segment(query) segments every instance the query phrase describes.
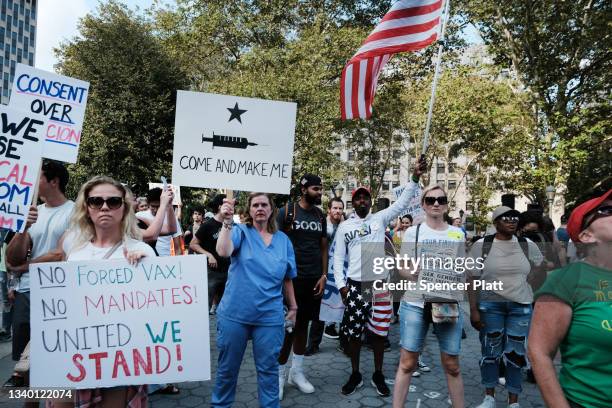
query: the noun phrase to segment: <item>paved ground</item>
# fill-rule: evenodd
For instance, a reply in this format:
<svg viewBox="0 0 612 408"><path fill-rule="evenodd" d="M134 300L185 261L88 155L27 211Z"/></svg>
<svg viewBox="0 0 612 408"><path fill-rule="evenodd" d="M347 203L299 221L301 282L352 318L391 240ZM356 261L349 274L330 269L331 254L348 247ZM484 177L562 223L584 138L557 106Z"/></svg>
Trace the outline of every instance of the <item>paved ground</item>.
<svg viewBox="0 0 612 408"><path fill-rule="evenodd" d="M315 393L306 395L290 385L285 388L285 398L281 403L281 407L302 408L346 408L385 407L391 405L391 398L379 398L369 383L373 369L373 354L365 348L362 353L361 364L364 377L364 387L354 394L347 397L340 394L341 385L347 380L350 373L350 360L336 350L336 341L324 338L319 355L305 358L305 371L316 389ZM413 378L412 389L406 407L448 408L446 385L439 361L439 353L435 336L429 333L424 359L432 368L431 373L424 373L418 378ZM181 394L174 396L154 396L149 400L152 408L209 406L216 365L215 329L211 329L211 333L213 382L185 383L180 384ZM478 363L480 356L480 348L476 332L469 327L467 339L463 341L461 364L465 386L467 407L474 407L482 401L482 393ZM246 352L239 378L237 397L234 408L258 407L256 375L251 349ZM393 325L391 331L392 350L385 354L384 374L393 379L399 356L399 338L398 325ZM536 386L525 382L523 394L520 401L522 408L545 407ZM10 343L0 344L0 370L2 381L10 375L13 364L10 358ZM0 408L23 406L16 401L9 401L5 393L0 398ZM497 407L506 407L506 392L498 386L497 395ZM215 323L213 318L210 327L214 328Z"/></svg>

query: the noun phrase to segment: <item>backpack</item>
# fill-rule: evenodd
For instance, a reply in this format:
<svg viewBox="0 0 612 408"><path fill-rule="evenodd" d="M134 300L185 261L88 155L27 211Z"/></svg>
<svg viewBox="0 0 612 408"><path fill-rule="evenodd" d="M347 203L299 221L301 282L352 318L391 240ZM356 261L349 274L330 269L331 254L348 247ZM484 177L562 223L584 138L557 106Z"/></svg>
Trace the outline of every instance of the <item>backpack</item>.
<svg viewBox="0 0 612 408"><path fill-rule="evenodd" d="M495 233L490 235L486 235L483 239L482 253L482 257L485 261L492 247L495 236ZM518 241L525 256L530 263L529 254L528 242L526 238L521 236L517 236Z"/></svg>
<svg viewBox="0 0 612 408"><path fill-rule="evenodd" d="M292 202L287 202L284 207L285 211L285 214L283 222L283 226L282 230L286 233L288 233L293 230L294 221L297 211L297 207L298 203L296 202L290 203ZM319 221L323 226L324 216L322 211L318 207L314 206L313 207L319 217Z"/></svg>

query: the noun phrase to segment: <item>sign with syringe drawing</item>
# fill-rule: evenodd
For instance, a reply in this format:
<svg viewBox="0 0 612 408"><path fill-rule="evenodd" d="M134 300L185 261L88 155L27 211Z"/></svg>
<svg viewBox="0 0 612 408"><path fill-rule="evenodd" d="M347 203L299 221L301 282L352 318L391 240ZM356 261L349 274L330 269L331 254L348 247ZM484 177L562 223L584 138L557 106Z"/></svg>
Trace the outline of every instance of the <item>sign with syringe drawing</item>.
<svg viewBox="0 0 612 408"><path fill-rule="evenodd" d="M292 170L294 138L297 108L295 103L178 90L177 99L173 156L172 183L176 185L209 188L222 188L234 190L289 194Z"/></svg>

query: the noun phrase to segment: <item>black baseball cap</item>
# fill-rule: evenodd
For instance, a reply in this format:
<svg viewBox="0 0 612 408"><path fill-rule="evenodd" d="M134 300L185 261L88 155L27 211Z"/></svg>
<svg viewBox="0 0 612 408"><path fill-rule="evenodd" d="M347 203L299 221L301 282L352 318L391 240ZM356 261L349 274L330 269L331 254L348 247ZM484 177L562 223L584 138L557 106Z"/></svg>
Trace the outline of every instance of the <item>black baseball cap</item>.
<svg viewBox="0 0 612 408"><path fill-rule="evenodd" d="M321 186L322 182L320 177L316 175L308 173L305 173L300 180L300 187L307 188L313 186Z"/></svg>

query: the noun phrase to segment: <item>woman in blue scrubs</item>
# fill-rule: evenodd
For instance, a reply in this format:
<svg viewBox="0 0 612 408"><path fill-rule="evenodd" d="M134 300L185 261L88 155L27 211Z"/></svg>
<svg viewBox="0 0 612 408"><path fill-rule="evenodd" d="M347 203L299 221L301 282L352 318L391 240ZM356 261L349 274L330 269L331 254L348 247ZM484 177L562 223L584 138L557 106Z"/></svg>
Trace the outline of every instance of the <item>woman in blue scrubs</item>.
<svg viewBox="0 0 612 408"><path fill-rule="evenodd" d="M253 353L257 372L259 405L266 408L279 408L278 356L284 339L284 319L295 321L297 309L292 282L296 275L295 259L292 244L285 234L276 229L276 210L269 194L261 193L250 193L247 203L248 212L244 224L233 224L234 200L225 199L220 211L224 220L217 242L217 253L223 257L231 256L231 263L224 295L217 309L217 347L219 352L216 382L211 401L212 407L230 407L234 401L238 375L248 340L253 339ZM289 310L285 317L283 306L283 291Z"/></svg>

